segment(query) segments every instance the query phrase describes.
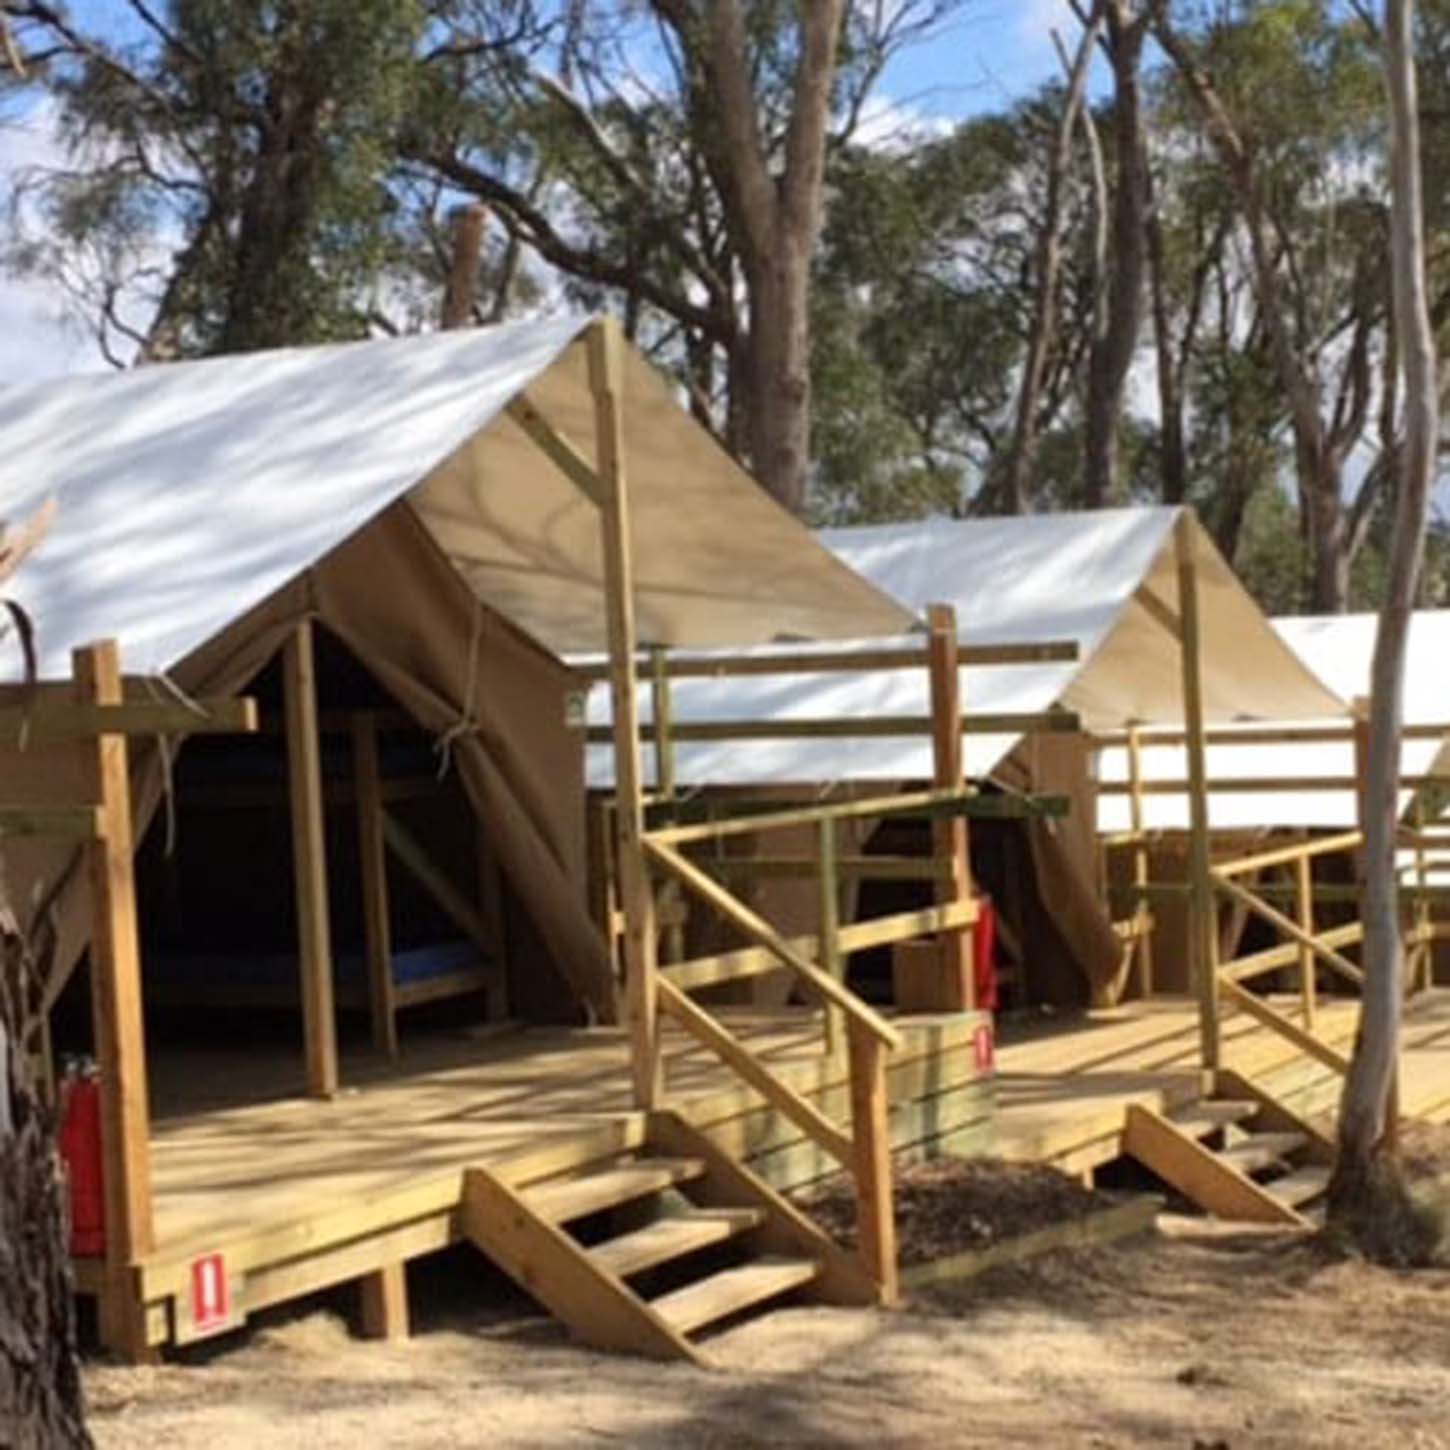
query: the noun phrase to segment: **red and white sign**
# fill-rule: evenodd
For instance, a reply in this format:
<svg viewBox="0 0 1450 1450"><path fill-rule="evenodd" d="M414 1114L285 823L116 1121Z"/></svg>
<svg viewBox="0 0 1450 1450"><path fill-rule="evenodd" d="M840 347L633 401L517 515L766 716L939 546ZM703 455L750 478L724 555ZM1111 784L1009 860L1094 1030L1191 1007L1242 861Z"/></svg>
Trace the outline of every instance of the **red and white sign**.
<svg viewBox="0 0 1450 1450"><path fill-rule="evenodd" d="M192 1326L195 1334L202 1335L230 1327L232 1320L230 1287L222 1252L214 1252L194 1260L191 1265L191 1292Z"/></svg>
<svg viewBox="0 0 1450 1450"><path fill-rule="evenodd" d="M973 1038L975 1066L978 1073L989 1073L995 1070L995 1055L994 1032L990 1023L979 1025L976 1029Z"/></svg>

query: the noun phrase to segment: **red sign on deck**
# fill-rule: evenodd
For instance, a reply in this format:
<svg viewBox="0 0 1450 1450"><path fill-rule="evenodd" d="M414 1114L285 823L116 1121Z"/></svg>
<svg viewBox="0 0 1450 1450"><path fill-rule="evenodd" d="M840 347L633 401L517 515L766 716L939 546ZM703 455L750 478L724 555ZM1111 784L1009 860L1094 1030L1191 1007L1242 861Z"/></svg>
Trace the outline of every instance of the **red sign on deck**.
<svg viewBox="0 0 1450 1450"><path fill-rule="evenodd" d="M213 1252L193 1261L191 1265L191 1293L193 1330L198 1335L225 1329L232 1323L229 1283L223 1253Z"/></svg>
<svg viewBox="0 0 1450 1450"><path fill-rule="evenodd" d="M973 1038L975 1066L977 1071L985 1074L995 1070L995 1055L994 1034L992 1025L988 1023L977 1026Z"/></svg>

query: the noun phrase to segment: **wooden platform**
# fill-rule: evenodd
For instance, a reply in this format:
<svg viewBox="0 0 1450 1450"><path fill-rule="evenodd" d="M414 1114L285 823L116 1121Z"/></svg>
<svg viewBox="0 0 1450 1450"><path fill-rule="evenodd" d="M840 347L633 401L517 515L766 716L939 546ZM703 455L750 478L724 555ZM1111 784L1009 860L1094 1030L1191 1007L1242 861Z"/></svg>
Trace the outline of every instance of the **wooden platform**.
<svg viewBox="0 0 1450 1450"><path fill-rule="evenodd" d="M1119 1156L1126 1106L1134 1102L1163 1111L1192 1101L1199 1095L1197 1015L1192 1000L1154 999L1072 1017L1042 1018L1030 1024L1000 1023L997 1053L997 1152L1017 1160L1051 1162L1071 1172L1089 1169ZM1301 1113L1312 1115L1333 1110L1341 1081L1336 1074L1304 1058L1287 1042L1238 1012L1227 1011L1223 1019L1224 1065L1259 1082ZM1403 1110L1409 1115L1434 1120L1450 1119L1450 990L1436 989L1414 997L1407 1008L1402 1073ZM1320 1000L1318 1032L1347 1053L1359 1018L1357 1000L1329 998ZM1279 1009L1294 1015L1296 999L1274 999Z"/></svg>
<svg viewBox="0 0 1450 1450"><path fill-rule="evenodd" d="M459 1238L456 1219L468 1169L480 1166L517 1187L639 1147L644 1121L632 1111L627 1041L616 1029L533 1029L418 1036L395 1064L363 1051L342 1060L343 1091L330 1102L302 1096L302 1063L277 1049L153 1051L152 1171L157 1249L138 1270L152 1344L192 1338L186 1307L193 1263L203 1255L221 1252L239 1315L445 1246ZM991 1081L978 1062L980 1013L898 1019L907 1041L889 1066L893 1145L899 1150L982 1152L990 1148ZM835 1163L710 1055L671 1029L665 1036L670 1105L777 1187L796 1187L836 1168ZM823 1053L820 1019L809 1011L728 1013L731 1028L780 1075L839 1121L848 1121L846 1064Z"/></svg>

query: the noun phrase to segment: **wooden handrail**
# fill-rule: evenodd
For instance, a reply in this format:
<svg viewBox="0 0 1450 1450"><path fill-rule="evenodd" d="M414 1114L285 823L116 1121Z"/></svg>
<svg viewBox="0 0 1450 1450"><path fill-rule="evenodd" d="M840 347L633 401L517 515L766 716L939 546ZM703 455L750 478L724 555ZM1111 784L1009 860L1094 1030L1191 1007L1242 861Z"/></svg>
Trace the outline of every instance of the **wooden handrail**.
<svg viewBox="0 0 1450 1450"><path fill-rule="evenodd" d="M902 1045L901 1033L858 997L795 949L789 940L692 862L653 836L646 836L642 843L647 856L669 872L729 920L752 940L776 953L782 963L790 967L828 1003L842 1009L848 1020L856 1022L894 1051Z"/></svg>
<svg viewBox="0 0 1450 1450"><path fill-rule="evenodd" d="M844 672L876 672L884 670L922 668L928 663L928 649L918 646L861 650L800 650L795 653L667 657L665 669L670 678L720 678L767 675ZM994 666L1076 661L1080 654L1076 640L1024 643L960 645L958 652L958 665ZM603 660L574 663L572 669L588 681L609 679L609 664ZM636 660L639 678L647 678L653 668L648 658Z"/></svg>
<svg viewBox="0 0 1450 1450"><path fill-rule="evenodd" d="M654 829L647 832L645 840L667 846L675 846L753 832L810 824L826 819L839 820L944 809L977 799L977 792L971 786L885 795L858 800L752 814L747 813L710 822Z"/></svg>
<svg viewBox="0 0 1450 1450"><path fill-rule="evenodd" d="M806 1099L768 1069L747 1047L708 1012L662 976L657 983L660 1008L720 1057L733 1071L788 1117L846 1168L853 1162L853 1141Z"/></svg>
<svg viewBox="0 0 1450 1450"><path fill-rule="evenodd" d="M1218 978L1219 994L1238 1008L1287 1040L1304 1052L1340 1074L1348 1073L1349 1062L1345 1057L1284 1015L1270 1006L1252 992L1221 973Z"/></svg>
<svg viewBox="0 0 1450 1450"><path fill-rule="evenodd" d="M933 720L929 715L887 715L871 717L811 717L749 720L684 720L667 725L667 737L676 743L746 740L928 737L932 734ZM1081 719L1073 712L1053 709L1042 712L967 713L959 718L963 734L1077 733ZM610 726L589 726L584 733L589 744L609 743L613 734ZM639 731L642 742L654 741L656 733L653 723L642 723Z"/></svg>
<svg viewBox="0 0 1450 1450"><path fill-rule="evenodd" d="M1317 838L1235 859L1215 865L1216 873L1223 876L1236 875L1294 861L1302 857L1308 858L1358 847L1362 842L1362 832L1355 830L1328 837Z"/></svg>
<svg viewBox="0 0 1450 1450"><path fill-rule="evenodd" d="M836 949L843 957L885 945L970 925L979 915L976 901L957 901L884 916L839 926ZM757 945L690 959L661 968L661 973L683 990L695 990L729 981L739 981L785 968L773 947ZM785 938L790 948L809 960L819 955L821 943L816 933Z"/></svg>
<svg viewBox="0 0 1450 1450"><path fill-rule="evenodd" d="M1352 982L1362 986L1364 978L1360 968L1311 934L1305 931L1294 921L1218 870L1210 873L1216 887L1240 901L1250 910L1296 942L1312 951L1319 959Z"/></svg>

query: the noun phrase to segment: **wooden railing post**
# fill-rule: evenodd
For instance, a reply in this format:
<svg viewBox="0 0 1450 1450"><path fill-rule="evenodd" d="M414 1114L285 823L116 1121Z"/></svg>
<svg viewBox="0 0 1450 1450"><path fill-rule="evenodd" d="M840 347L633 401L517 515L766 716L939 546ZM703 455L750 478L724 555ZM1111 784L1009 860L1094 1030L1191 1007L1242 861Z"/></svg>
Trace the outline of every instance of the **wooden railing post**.
<svg viewBox="0 0 1450 1450"><path fill-rule="evenodd" d="M339 1084L321 769L312 620L304 618L297 623L283 647L283 684L302 1005L308 1091L316 1097L334 1097Z"/></svg>
<svg viewBox="0 0 1450 1450"><path fill-rule="evenodd" d="M1433 953L1431 943L1431 920L1428 894L1429 880L1428 858L1425 849L1425 809L1423 797L1417 792L1414 803L1415 855L1415 878L1419 893L1416 898L1414 912L1415 934L1415 972L1409 977L1412 985L1418 980L1418 988L1427 991L1433 984Z"/></svg>
<svg viewBox="0 0 1450 1450"><path fill-rule="evenodd" d="M587 331L588 368L593 404L609 654L616 805L616 865L624 930L625 992L630 1024L635 1104L645 1110L661 1107L663 1088L658 1022L656 913L644 848L644 812L641 782L638 705L635 676L635 627L630 519L623 441L619 328L615 319L600 318Z"/></svg>
<svg viewBox="0 0 1450 1450"><path fill-rule="evenodd" d="M1133 881L1136 888L1146 887L1149 881L1149 856L1146 839L1142 783L1142 764L1141 737L1137 725L1128 729L1127 747L1130 789L1130 826L1135 839L1133 849ZM1151 996L1154 984L1154 971L1152 946L1151 911L1146 897L1140 894L1135 904L1134 918L1137 929L1135 940L1140 993L1143 998Z"/></svg>
<svg viewBox="0 0 1450 1450"><path fill-rule="evenodd" d="M888 1093L886 1072L887 1050L883 1043L853 1019L848 1026L848 1043L854 1172L857 1201L857 1230L862 1260L878 1285L885 1303L895 1302L899 1293L897 1240L894 1210Z"/></svg>
<svg viewBox="0 0 1450 1450"><path fill-rule="evenodd" d="M928 660L931 704L934 786L956 789L963 784L962 711L958 638L955 611L949 604L932 604L927 611L929 629ZM939 903L972 899L968 828L965 816L953 816L933 822L934 855L950 867L950 876L938 888ZM965 927L943 933L941 940L943 981L942 1011L974 1008L976 1000L970 929Z"/></svg>
<svg viewBox="0 0 1450 1450"><path fill-rule="evenodd" d="M102 834L85 846L91 902L91 989L96 1055L99 1064L105 1220L105 1291L101 1299L101 1330L104 1343L134 1361L147 1354L143 1307L137 1297L134 1267L154 1251L149 1142L149 1104L144 1035L140 954L134 879L134 839L126 735L103 734L80 744L82 768L91 797L102 810ZM78 648L72 656L76 702L94 705L120 705L124 698L118 650L114 639Z"/></svg>
<svg viewBox="0 0 1450 1450"><path fill-rule="evenodd" d="M1297 922L1301 929L1311 938L1315 933L1312 863L1308 853L1299 855L1295 862ZM1312 1031L1315 1025L1316 1011L1316 986L1315 981L1316 963L1313 950L1306 942L1299 945L1299 967L1301 982L1302 1007L1305 1027Z"/></svg>
<svg viewBox="0 0 1450 1450"><path fill-rule="evenodd" d="M655 790L661 801L673 801L676 793L672 698L667 652L658 646L650 649L651 717L655 762ZM663 961L677 962L685 958L684 928L679 916L684 904L679 886L673 879L667 878L661 883L658 900L665 919L663 927Z"/></svg>
<svg viewBox="0 0 1450 1450"><path fill-rule="evenodd" d="M372 1040L375 1048L390 1057L398 1056L397 1028L383 803L376 716L364 710L351 716L359 850Z"/></svg>
<svg viewBox="0 0 1450 1450"><path fill-rule="evenodd" d="M822 970L844 985L844 959L841 953L839 938L840 914L839 879L835 822L827 817L818 822L818 917L819 959ZM827 1001L824 1011L825 1046L828 1053L834 1054L840 1047L843 1018L841 1008Z"/></svg>
<svg viewBox="0 0 1450 1450"><path fill-rule="evenodd" d="M1201 640L1193 514L1186 511L1180 514L1175 530L1183 701L1185 722L1190 830L1190 959L1199 1006L1201 1067L1205 1077L1211 1078L1220 1067L1220 1033L1218 992L1216 898L1211 873L1201 662Z"/></svg>

